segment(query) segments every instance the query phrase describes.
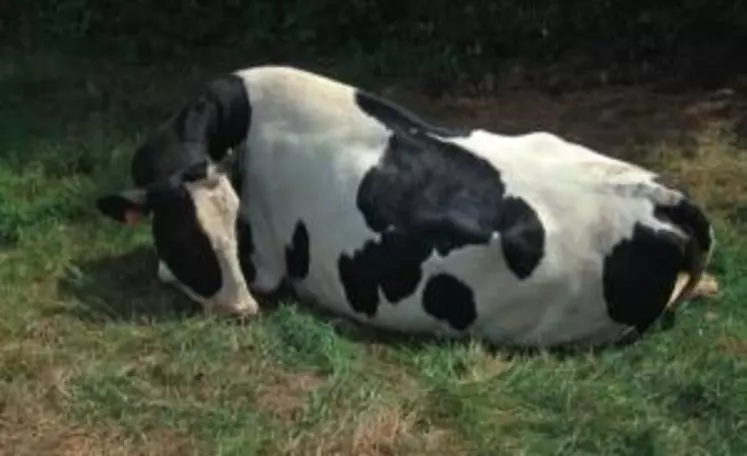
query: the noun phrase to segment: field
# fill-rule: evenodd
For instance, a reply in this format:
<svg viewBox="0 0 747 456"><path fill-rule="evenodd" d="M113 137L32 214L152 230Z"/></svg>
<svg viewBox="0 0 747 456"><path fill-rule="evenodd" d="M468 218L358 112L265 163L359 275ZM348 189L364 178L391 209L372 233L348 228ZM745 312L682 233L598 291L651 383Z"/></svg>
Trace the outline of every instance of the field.
<svg viewBox="0 0 747 456"><path fill-rule="evenodd" d="M204 78L231 66L140 66L111 60L2 52L0 64L0 455L191 455L313 454L369 455L747 455L747 241L739 237L747 227L747 153L741 136L747 128L747 99L743 90L661 92L651 87L611 87L549 95L522 86L500 87L488 97L450 97L433 101L393 86L385 91L436 118L513 132L540 128L562 133L612 154L651 166L688 185L717 221L719 243L712 270L722 285L718 298L686 305L672 330L651 332L643 341L623 349L576 355L491 353L479 344L392 339L323 318L287 302L246 327L198 315L182 296L158 283L147 227L126 230L98 216L92 204L96 194L126 185L130 154L140 138Z"/></svg>

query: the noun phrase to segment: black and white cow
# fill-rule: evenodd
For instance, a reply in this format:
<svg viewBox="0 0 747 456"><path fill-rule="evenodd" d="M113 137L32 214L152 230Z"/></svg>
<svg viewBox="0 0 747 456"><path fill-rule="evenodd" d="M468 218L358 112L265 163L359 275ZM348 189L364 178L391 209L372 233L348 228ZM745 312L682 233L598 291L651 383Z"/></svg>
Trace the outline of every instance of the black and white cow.
<svg viewBox="0 0 747 456"><path fill-rule="evenodd" d="M287 67L263 66L238 71L214 80L138 149L132 169L135 188L101 198L97 205L104 214L123 222L152 211L153 238L160 260L158 277L179 287L209 310L247 315L259 312L252 293L270 293L287 281L300 298L372 326L410 333L434 333L453 337L469 335L492 342L536 346L576 343L601 344L644 331L664 312L691 296L708 263L714 242L713 230L703 212L683 193L661 184L654 173L543 132L508 137L482 130L440 128L429 124L410 111L365 91L310 72Z"/></svg>

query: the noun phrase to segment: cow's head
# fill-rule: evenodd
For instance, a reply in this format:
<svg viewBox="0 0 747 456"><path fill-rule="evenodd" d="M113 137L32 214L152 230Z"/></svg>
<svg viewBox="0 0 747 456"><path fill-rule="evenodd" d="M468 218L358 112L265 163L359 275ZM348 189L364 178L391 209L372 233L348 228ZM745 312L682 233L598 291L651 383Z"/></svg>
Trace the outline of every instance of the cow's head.
<svg viewBox="0 0 747 456"><path fill-rule="evenodd" d="M243 316L249 316L258 313L258 305L249 292L245 279L241 271L237 248L236 225L239 203L238 197L232 187L225 169L212 164L207 159L185 167L168 177L141 188L133 188L98 198L97 208L107 216L128 226L133 226L144 216L152 214L152 233L159 260L159 279L172 283L192 299L200 303L206 311Z"/></svg>

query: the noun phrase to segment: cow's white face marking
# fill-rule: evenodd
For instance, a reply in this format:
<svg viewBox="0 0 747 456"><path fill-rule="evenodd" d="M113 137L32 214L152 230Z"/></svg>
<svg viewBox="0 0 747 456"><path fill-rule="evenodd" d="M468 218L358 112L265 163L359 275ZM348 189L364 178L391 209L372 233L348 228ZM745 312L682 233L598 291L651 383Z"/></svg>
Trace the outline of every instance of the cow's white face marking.
<svg viewBox="0 0 747 456"><path fill-rule="evenodd" d="M239 199L226 176L221 174L209 177L206 181L185 184L195 206L199 225L207 236L214 251L219 265L222 284L219 292L211 297L202 297L196 294L193 299L200 301L205 308L211 311L244 315L258 313L257 302L251 297L239 263L236 230L236 226L239 208Z"/></svg>
<svg viewBox="0 0 747 456"><path fill-rule="evenodd" d="M222 174L214 174L204 180L195 182L186 182L184 186L191 199L195 209L196 221L202 232L206 236L211 247L220 272L220 287L216 294L208 296L195 292L188 283L182 283L163 261L159 262L159 278L172 279L163 281L177 287L192 299L198 302L209 312L235 314L243 316L256 314L259 307L250 294L239 264L236 231L236 224L239 206L239 200L227 177ZM191 245L183 245L183 249L190 249Z"/></svg>
<svg viewBox="0 0 747 456"><path fill-rule="evenodd" d="M153 185L145 189L130 190L103 198L99 202L100 211L124 223L132 221L132 213L153 212L153 237L159 257L158 278L163 282L172 285L197 302L208 312L246 316L256 314L259 309L256 301L249 291L239 263L236 230L239 200L226 175L211 165L203 166L196 175L188 178L187 173Z"/></svg>

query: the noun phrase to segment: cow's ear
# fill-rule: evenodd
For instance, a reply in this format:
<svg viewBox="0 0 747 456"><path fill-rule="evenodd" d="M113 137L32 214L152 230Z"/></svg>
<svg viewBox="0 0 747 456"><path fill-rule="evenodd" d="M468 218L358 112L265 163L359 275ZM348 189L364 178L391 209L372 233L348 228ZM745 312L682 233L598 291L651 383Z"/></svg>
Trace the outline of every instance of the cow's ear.
<svg viewBox="0 0 747 456"><path fill-rule="evenodd" d="M147 198L147 194L145 190L139 189L133 189L117 193L104 196L97 199L96 206L99 211L106 216L128 226L137 226L142 218L149 212L146 202Z"/></svg>

